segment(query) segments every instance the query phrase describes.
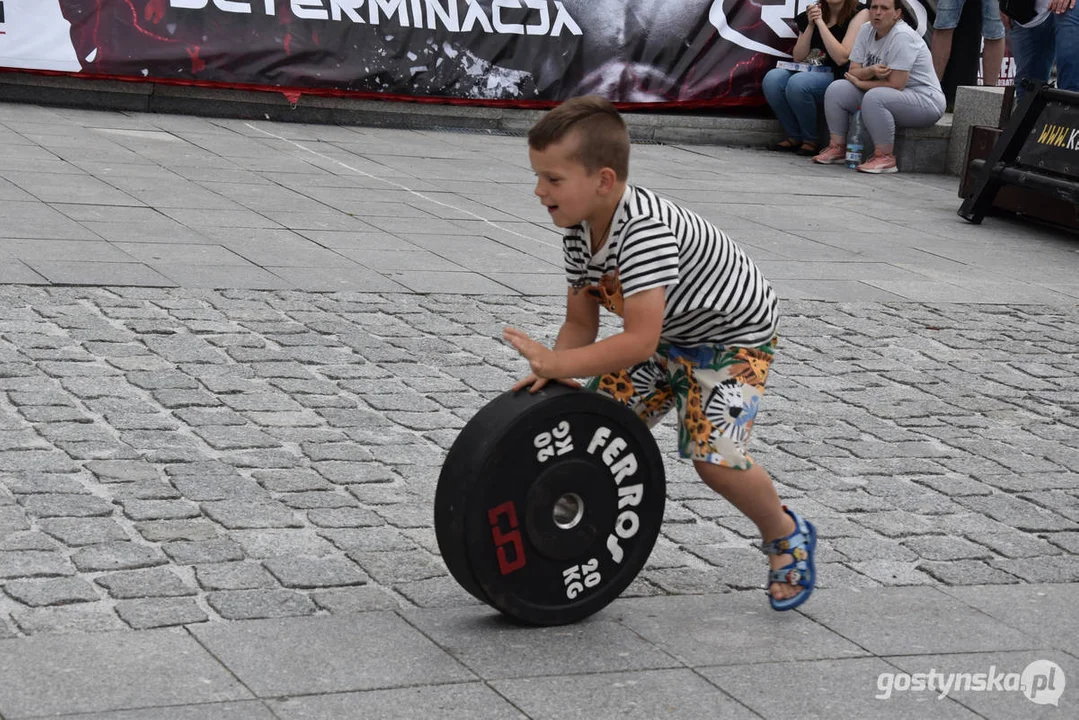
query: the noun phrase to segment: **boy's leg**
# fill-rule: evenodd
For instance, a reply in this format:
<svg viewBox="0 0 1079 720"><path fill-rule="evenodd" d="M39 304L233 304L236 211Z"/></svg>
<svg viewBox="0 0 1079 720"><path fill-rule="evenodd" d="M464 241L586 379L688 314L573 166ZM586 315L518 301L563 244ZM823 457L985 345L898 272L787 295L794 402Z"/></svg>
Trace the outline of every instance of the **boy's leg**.
<svg viewBox="0 0 1079 720"><path fill-rule="evenodd" d="M680 414L680 455L692 459L701 479L749 518L760 530L763 543L783 538L795 531L795 522L784 510L771 479L763 468L753 463L745 450L758 412L774 351L774 342L755 348L731 348L708 346L693 348L671 348L668 366L669 384L678 393ZM770 592L777 601L790 598L802 591L803 587L782 583L771 583ZM791 554L769 556L772 569L782 568L795 560Z"/></svg>
<svg viewBox="0 0 1079 720"><path fill-rule="evenodd" d="M769 542L789 535L795 531L795 522L784 510L770 477L760 465L755 465L745 470L734 469L696 460L695 466L699 475L707 485L722 496L756 525L764 542ZM773 597L780 600L792 597L800 591L800 587L784 583L771 583L769 589ZM772 569L778 569L792 562L794 558L789 554L768 556Z"/></svg>

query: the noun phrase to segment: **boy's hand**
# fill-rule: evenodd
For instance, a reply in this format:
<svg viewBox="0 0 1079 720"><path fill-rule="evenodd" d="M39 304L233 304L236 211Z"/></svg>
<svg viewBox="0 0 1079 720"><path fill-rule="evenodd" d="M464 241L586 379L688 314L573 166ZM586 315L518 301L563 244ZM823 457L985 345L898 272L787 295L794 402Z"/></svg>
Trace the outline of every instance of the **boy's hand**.
<svg viewBox="0 0 1079 720"><path fill-rule="evenodd" d="M534 373L519 381L513 386L512 390L516 392L528 386L531 393L536 393L552 381L551 379L537 377ZM582 387L581 383L569 378L556 378L552 380L573 388L578 388Z"/></svg>
<svg viewBox="0 0 1079 720"><path fill-rule="evenodd" d="M555 352L538 342L533 340L524 332L515 328L507 327L504 331L504 339L510 343L530 364L533 374L538 378L550 379L556 376L554 365L555 361Z"/></svg>
<svg viewBox="0 0 1079 720"><path fill-rule="evenodd" d="M574 388L580 388L582 384L571 378L559 378L552 375L555 352L533 340L525 332L512 328L505 328L504 333L504 339L511 343L516 350L529 361L533 372L527 377L517 382L513 387L513 391L518 391L526 387L530 387L530 392L534 393L540 390L553 380Z"/></svg>

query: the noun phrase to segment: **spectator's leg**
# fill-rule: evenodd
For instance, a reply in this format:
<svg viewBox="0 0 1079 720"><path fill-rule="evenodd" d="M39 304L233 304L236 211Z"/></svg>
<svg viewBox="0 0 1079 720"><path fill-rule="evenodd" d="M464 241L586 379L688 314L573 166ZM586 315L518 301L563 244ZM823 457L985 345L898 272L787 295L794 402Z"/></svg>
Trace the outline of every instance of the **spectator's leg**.
<svg viewBox="0 0 1079 720"><path fill-rule="evenodd" d="M805 145L817 146L818 129L817 124L818 104L823 101L824 94L833 80L832 73L814 72L801 72L791 78L786 88L786 97L790 107L797 120L800 133L796 136Z"/></svg>
<svg viewBox="0 0 1079 720"><path fill-rule="evenodd" d="M824 104L826 118L832 143L841 147L845 146L850 117L860 106L864 93L846 79L841 79L833 82L829 85L825 93Z"/></svg>
<svg viewBox="0 0 1079 720"><path fill-rule="evenodd" d="M982 53L982 68L983 86L997 86L1005 49L1004 45L1005 31L1001 17L999 5L999 0L982 0L982 34L984 41L984 45Z"/></svg>
<svg viewBox="0 0 1079 720"><path fill-rule="evenodd" d="M1079 91L1079 4L1062 14L1053 16L1046 22L1052 22L1054 27L1058 79L1057 83L1059 88L1074 91Z"/></svg>
<svg viewBox="0 0 1079 720"><path fill-rule="evenodd" d="M982 68L983 86L998 86L1005 48L1005 43L1003 38L997 39L991 39L985 38L982 56Z"/></svg>
<svg viewBox="0 0 1079 720"><path fill-rule="evenodd" d="M1044 22L1032 28L1023 28L1013 23L1011 30L1011 46L1016 65L1016 78L1015 83L1018 95L1023 95L1022 81L1026 79L1044 82L1048 80L1053 65L1055 53L1054 33L1055 17L1051 16Z"/></svg>
<svg viewBox="0 0 1079 720"><path fill-rule="evenodd" d="M893 88L874 88L867 92L862 101L862 120L878 154L885 155L894 155L895 132L897 127L927 127L938 121L943 114L944 108L928 95L910 90L899 91Z"/></svg>
<svg viewBox="0 0 1079 720"><path fill-rule="evenodd" d="M938 0L931 39L931 50L934 68L939 79L943 77L950 58L954 32L959 20L965 0Z"/></svg>
<svg viewBox="0 0 1079 720"><path fill-rule="evenodd" d="M932 36L932 45L931 47L934 69L937 75L938 79L942 78L949 62L954 32L954 29L934 29Z"/></svg>
<svg viewBox="0 0 1079 720"><path fill-rule="evenodd" d="M786 92L789 83L797 73L784 69L774 68L765 75L762 84L762 89L767 101L783 127L787 138L792 144L796 145L800 138L799 121L789 103Z"/></svg>

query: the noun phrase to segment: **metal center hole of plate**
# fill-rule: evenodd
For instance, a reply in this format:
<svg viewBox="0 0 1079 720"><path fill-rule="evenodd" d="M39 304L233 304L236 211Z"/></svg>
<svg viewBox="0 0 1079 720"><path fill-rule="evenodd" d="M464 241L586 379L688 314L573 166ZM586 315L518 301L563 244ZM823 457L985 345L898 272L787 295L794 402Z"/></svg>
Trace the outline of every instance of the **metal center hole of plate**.
<svg viewBox="0 0 1079 720"><path fill-rule="evenodd" d="M553 509L553 520L557 527L564 530L568 530L574 528L581 520L584 514L584 503L581 497L574 493L566 493L559 498L556 502Z"/></svg>

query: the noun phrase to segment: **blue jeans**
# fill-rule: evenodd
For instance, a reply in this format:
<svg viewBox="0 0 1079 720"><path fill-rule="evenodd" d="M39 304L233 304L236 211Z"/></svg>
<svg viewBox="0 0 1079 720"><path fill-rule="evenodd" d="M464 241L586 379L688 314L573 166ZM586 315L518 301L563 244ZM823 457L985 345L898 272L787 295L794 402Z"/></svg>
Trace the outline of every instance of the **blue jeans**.
<svg viewBox="0 0 1079 720"><path fill-rule="evenodd" d="M767 73L763 81L763 92L770 106L783 126L789 138L815 144L818 140L818 108L822 105L825 92L834 79L832 72L794 72L776 67Z"/></svg>
<svg viewBox="0 0 1079 720"><path fill-rule="evenodd" d="M1057 86L1062 89L1079 91L1079 5L1062 14L1050 14L1045 21L1034 27L1024 28L1013 24L1011 32L1011 45L1016 64L1016 88L1021 93L1020 81L1025 78L1044 82L1048 80L1054 60L1057 66Z"/></svg>

